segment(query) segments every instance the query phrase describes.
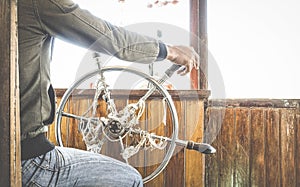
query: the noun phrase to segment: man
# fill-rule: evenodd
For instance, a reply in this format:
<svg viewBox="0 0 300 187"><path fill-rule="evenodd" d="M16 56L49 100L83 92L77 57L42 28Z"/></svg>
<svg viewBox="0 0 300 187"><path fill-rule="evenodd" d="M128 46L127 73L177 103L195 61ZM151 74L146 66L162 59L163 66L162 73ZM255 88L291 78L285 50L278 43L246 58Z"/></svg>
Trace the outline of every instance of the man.
<svg viewBox="0 0 300 187"><path fill-rule="evenodd" d="M50 64L53 39L57 37L95 51L112 55L123 60L145 63L149 63L166 59L186 67L178 72L183 75L190 72L193 67L198 68L199 64L199 56L191 47L181 46L168 46L152 38L140 35L115 26L94 16L70 0L18 0L18 7L19 60L20 74L21 116L22 182L23 186L139 186L143 185L141 176L133 167L105 156L71 148L56 147L48 141L44 134L47 130L47 126L53 122L55 109L54 91L51 85L50 72Z"/></svg>

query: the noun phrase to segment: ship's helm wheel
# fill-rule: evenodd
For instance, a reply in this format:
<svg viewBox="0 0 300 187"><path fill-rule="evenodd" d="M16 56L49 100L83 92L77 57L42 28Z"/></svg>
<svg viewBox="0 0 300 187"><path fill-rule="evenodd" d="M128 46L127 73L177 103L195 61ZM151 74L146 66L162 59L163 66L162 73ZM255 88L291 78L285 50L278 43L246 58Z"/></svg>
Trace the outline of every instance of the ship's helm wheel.
<svg viewBox="0 0 300 187"><path fill-rule="evenodd" d="M144 183L147 183L161 173L167 165L171 158L177 143L182 143L178 138L178 119L176 109L172 99L168 91L164 88L163 83L167 77L156 80L150 76L140 71L126 67L112 66L98 69L83 76L76 81L67 89L59 103L55 127L56 139L59 146L82 148L118 159L131 165L137 169L143 177ZM113 89L112 85L125 80L126 84L120 86L128 86L124 89ZM132 93L137 90L145 94L139 98L130 99ZM179 67L174 64L167 73L173 73ZM122 98L118 93L125 94L122 92L128 93L127 96ZM134 88L142 85L148 85L139 90ZM113 79L118 75L118 79L108 81ZM166 74L166 76L171 76L170 74Z"/></svg>

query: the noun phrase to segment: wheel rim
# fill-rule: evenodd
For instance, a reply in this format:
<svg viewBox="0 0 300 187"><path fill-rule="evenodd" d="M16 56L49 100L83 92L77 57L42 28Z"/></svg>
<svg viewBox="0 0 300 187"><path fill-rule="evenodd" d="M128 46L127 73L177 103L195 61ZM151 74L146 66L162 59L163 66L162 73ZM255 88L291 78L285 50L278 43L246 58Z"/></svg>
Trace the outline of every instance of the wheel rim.
<svg viewBox="0 0 300 187"><path fill-rule="evenodd" d="M164 170L171 158L173 154L174 150L176 146L175 140L179 139L178 138L178 121L176 109L173 102L171 97L164 87L151 77L148 75L137 70L125 67L117 66L111 67L105 67L100 70L96 70L87 74L83 76L72 84L67 90L61 99L60 104L57 110L57 116L55 125L55 129L56 139L59 146L64 146L62 138L62 133L61 129L62 121L62 115L67 102L69 98L76 89L86 80L100 73L110 72L117 71L124 72L128 72L136 75L141 77L149 82L156 87L156 88L163 96L166 100L167 105L171 114L172 120L171 118L172 124L172 134L170 138L171 140L168 147L165 155L159 166L150 174L143 178L144 184L150 181L158 175Z"/></svg>

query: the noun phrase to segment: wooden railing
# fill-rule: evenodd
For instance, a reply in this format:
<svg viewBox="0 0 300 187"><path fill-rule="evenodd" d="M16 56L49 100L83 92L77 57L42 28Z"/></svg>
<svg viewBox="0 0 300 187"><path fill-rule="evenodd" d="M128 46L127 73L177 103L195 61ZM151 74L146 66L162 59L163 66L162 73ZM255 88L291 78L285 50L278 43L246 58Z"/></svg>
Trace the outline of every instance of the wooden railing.
<svg viewBox="0 0 300 187"><path fill-rule="evenodd" d="M213 146L217 149L217 153L206 157L205 186L222 186L256 186L261 187L278 186L293 187L300 186L300 121L299 105L300 100L280 100L258 99L243 100L236 99L232 100L211 100L207 111L206 122L206 127L207 141L213 141Z"/></svg>
<svg viewBox="0 0 300 187"><path fill-rule="evenodd" d="M146 184L146 186L153 187L170 186L174 187L195 186L204 186L204 178L205 160L202 154L194 151L190 151L177 146L174 155L163 172L153 180ZM184 91L172 91L171 89L170 94L174 102L178 114L179 124L179 139L186 140L192 140L198 142L202 142L203 140L204 113L205 103L210 93L211 92L203 90L197 91L190 90ZM158 123L162 116L161 116L163 108L160 103L161 99L161 95L157 94L153 94L149 99L146 104L147 105L145 113L142 117L143 121L147 121L147 126L150 127ZM146 93L142 90L135 90L131 91L125 90L114 90L112 94L114 98L114 102L118 104L118 106L125 106L127 102L134 102ZM85 149L85 145L82 140L81 136L77 129L77 125L69 124L63 131L64 140L67 135L68 146L81 149ZM145 167L139 167L137 168L142 175L148 175L149 171L153 170L153 166L148 166L147 160L157 159L158 155L154 152L150 155L146 155L147 158L144 164ZM74 112L82 110L88 101L84 95L80 98L72 101L78 103L71 106ZM51 125L49 130L48 137L52 142L56 142L55 140L54 125ZM59 103L65 90L56 90L57 99L57 103ZM170 124L170 114L167 113L166 124ZM114 154L111 149L105 148L105 151ZM105 107L100 108L100 113L105 111ZM105 105L103 101L99 101L100 104Z"/></svg>
<svg viewBox="0 0 300 187"><path fill-rule="evenodd" d="M194 187L209 186L213 187L217 186L221 187L242 186L284 186L288 187L293 186L300 186L300 148L300 113L299 106L300 100L245 99L209 100L207 103L208 91L170 91L178 113L179 123L179 138L184 140L188 139L199 142L204 141L213 145L217 150L216 154L204 156L196 152L183 149L179 147L166 168L159 176L145 186L165 186L180 187L187 186ZM136 100L145 93L143 91L123 92L115 93L120 96L115 101L119 103ZM153 103L149 103L147 113L153 116L157 111L161 110L159 106ZM83 142L73 141L71 136L69 142L70 146L85 149ZM52 126L48 134L50 140L55 142L54 131L54 126ZM58 102L64 91L65 90L57 90ZM147 174L147 168L142 170L138 168L143 175ZM151 117L146 115L144 118ZM157 94L153 97L159 97ZM166 120L170 120L168 116ZM125 98L124 95L129 96Z"/></svg>

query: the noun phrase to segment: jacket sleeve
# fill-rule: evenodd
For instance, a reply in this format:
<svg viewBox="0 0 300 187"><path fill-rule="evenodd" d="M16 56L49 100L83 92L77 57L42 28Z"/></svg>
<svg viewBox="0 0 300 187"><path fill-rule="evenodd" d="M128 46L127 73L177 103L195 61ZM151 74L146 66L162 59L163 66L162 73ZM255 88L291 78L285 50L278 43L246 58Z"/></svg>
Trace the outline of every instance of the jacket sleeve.
<svg viewBox="0 0 300 187"><path fill-rule="evenodd" d="M38 13L43 31L51 35L80 46L86 48L111 55L123 60L135 62L149 63L158 60L162 60L166 55L166 51L160 51L161 46L165 45L152 38L129 31L121 27L115 26L93 15L88 11L82 9L76 4L70 0L37 0Z"/></svg>

